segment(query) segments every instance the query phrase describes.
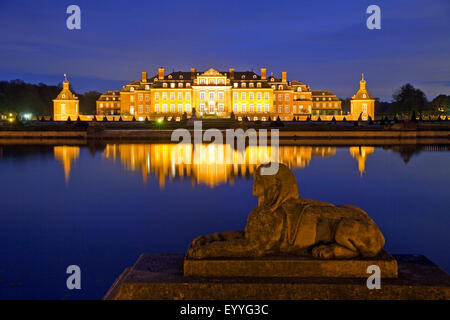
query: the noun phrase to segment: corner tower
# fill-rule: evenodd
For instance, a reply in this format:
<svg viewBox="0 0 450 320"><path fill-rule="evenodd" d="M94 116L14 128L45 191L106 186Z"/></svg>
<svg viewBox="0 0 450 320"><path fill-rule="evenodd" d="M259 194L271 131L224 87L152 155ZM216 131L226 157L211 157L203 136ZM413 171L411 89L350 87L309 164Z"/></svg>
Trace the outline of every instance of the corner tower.
<svg viewBox="0 0 450 320"><path fill-rule="evenodd" d="M53 117L55 121L66 121L70 117L72 121L77 119L79 114L79 102L78 98L71 92L69 88L69 83L66 74L64 74L65 79L63 82L63 89L59 94L53 101Z"/></svg>
<svg viewBox="0 0 450 320"><path fill-rule="evenodd" d="M369 118L374 119L375 114L374 109L375 99L373 99L369 93L366 88L366 82L362 73L362 78L360 82L360 87L357 93L352 97L351 102L351 115L354 120L359 119L360 115L362 120L368 120Z"/></svg>

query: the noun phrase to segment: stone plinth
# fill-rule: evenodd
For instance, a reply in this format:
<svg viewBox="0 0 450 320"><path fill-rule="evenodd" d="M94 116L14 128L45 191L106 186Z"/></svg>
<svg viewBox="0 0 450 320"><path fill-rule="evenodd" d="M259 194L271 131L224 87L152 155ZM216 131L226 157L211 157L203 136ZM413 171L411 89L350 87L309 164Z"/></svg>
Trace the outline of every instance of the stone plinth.
<svg viewBox="0 0 450 320"><path fill-rule="evenodd" d="M381 289L368 290L365 278L327 278L285 277L267 278L248 277L222 278L184 277L183 271L184 254L142 254L133 267L126 269L109 290L104 299L150 299L155 300L168 299L205 300L209 299L218 300L262 300L341 299L350 300L361 299L365 300L380 299L450 299L450 276L422 255L393 255L398 264L398 278L381 279Z"/></svg>
<svg viewBox="0 0 450 320"><path fill-rule="evenodd" d="M390 254L383 250L380 254L373 258L366 258L346 260L319 260L310 258L296 257L268 257L257 259L212 259L196 260L188 259L184 260L184 276L205 277L256 277L261 278L272 277L303 277L307 278L311 277L328 278L368 278L367 267L371 265L376 265L380 267L382 278L397 278L397 262Z"/></svg>

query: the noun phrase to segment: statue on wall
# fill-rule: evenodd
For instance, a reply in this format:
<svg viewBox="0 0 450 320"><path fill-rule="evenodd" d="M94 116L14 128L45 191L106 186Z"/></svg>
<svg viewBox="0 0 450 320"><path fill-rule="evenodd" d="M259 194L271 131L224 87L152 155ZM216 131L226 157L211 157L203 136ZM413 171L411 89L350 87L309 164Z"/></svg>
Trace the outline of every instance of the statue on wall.
<svg viewBox="0 0 450 320"><path fill-rule="evenodd" d="M374 257L382 250L385 240L376 223L360 208L349 205L336 206L326 202L300 198L296 178L287 166L280 164L276 175L260 175L261 167L271 164L261 165L256 171L252 194L258 198L258 207L253 210L248 217L246 226L244 231L232 231L200 236L193 240L188 250L187 258L194 259L217 258L255 258L267 256L307 256L319 259L348 259L358 257Z"/></svg>

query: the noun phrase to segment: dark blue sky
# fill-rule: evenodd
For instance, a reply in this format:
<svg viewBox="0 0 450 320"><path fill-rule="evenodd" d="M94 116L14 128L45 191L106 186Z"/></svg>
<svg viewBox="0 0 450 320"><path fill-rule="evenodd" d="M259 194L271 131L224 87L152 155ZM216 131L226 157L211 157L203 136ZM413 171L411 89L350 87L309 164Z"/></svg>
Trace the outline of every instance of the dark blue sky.
<svg viewBox="0 0 450 320"><path fill-rule="evenodd" d="M203 71L211 67L224 71L233 66L237 70L256 70L265 67L276 75L287 70L289 80L298 80L311 85L312 89L330 89L341 98L349 97L357 90L361 72L365 73L369 91L383 100L390 100L393 91L408 81L425 91L430 100L440 93L450 94L450 0L328 1L242 0L213 1L179 0L163 1L77 1L12 1L0 0L0 80L21 79L30 82L55 84L61 81L64 73L68 73L75 91L118 89L126 82L140 78L140 71L148 71L152 76L161 65L168 70L188 70L191 66ZM367 30L366 25L366 9L371 3L381 6L382 30ZM74 3L81 7L81 30L71 31L66 28L66 7Z"/></svg>

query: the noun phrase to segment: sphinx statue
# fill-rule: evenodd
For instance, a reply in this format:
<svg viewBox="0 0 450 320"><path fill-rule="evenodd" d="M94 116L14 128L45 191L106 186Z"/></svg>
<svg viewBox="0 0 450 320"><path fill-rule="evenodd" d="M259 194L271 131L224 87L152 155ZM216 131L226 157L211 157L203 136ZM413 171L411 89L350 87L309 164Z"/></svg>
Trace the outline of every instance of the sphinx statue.
<svg viewBox="0 0 450 320"><path fill-rule="evenodd" d="M305 256L320 259L347 259L359 257L375 257L383 248L385 241L383 235L376 224L365 211L357 207L349 205L342 205L336 206L326 202L300 198L296 179L292 171L286 166L280 163L278 172L274 175L261 175L261 168L270 164L259 166L255 173L253 189L253 195L258 198L258 206L249 214L246 226L244 231L235 231L223 232L200 236L193 240L187 252L187 259L228 258L258 258L266 256Z"/></svg>

